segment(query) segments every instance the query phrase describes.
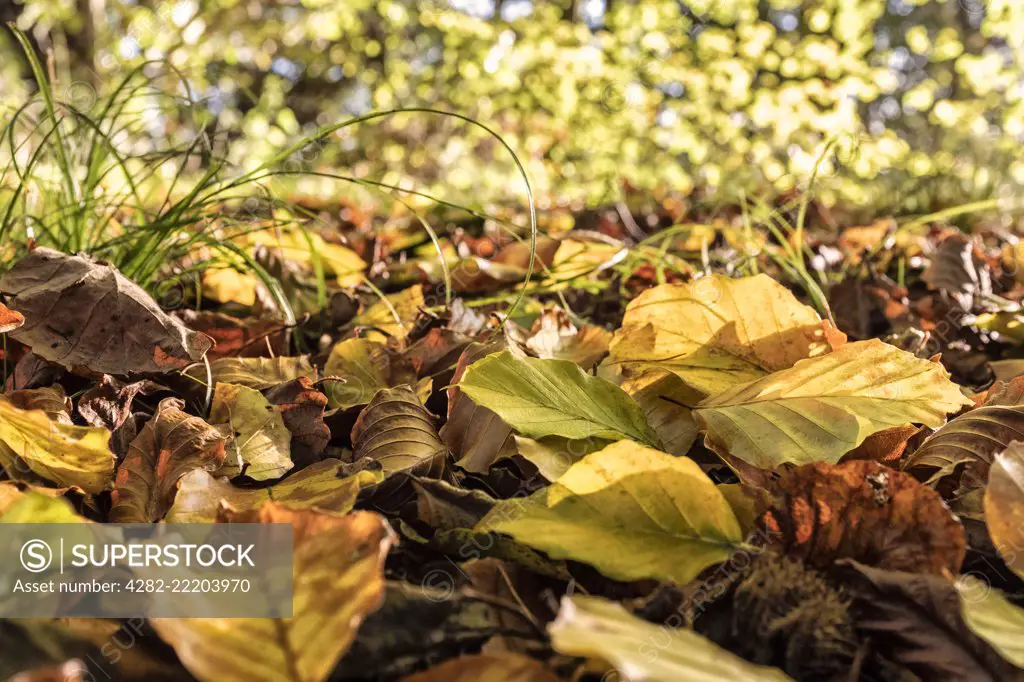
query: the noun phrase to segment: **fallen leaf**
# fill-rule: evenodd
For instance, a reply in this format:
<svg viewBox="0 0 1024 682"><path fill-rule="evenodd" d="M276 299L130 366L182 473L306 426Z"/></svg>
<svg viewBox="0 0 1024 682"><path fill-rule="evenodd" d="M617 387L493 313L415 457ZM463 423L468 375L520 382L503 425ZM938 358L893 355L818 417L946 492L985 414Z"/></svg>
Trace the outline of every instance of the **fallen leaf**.
<svg viewBox="0 0 1024 682"><path fill-rule="evenodd" d="M366 268L366 263L352 250L344 246L328 242L314 231L298 227L294 228L275 227L245 235L245 240L251 244L264 246L284 259L311 268L318 262L327 274L336 277L339 287L351 287L359 285L363 280L363 272Z"/></svg>
<svg viewBox="0 0 1024 682"><path fill-rule="evenodd" d="M203 296L222 303L236 303L243 306L250 307L255 305L257 298L257 291L261 284L260 279L253 274L241 271L234 267L221 267L213 266L203 270L201 280Z"/></svg>
<svg viewBox="0 0 1024 682"><path fill-rule="evenodd" d="M306 356L293 357L282 356L273 358L221 358L210 363L211 373L214 384L221 382L237 384L258 390L265 390L284 382L293 380L300 377L306 377L315 382L317 378L317 371ZM205 385L207 380L205 368L197 367L189 370L188 374Z"/></svg>
<svg viewBox="0 0 1024 682"><path fill-rule="evenodd" d="M922 428L908 424L879 431L869 436L858 446L843 456L843 461L864 460L883 462L891 465L900 460L907 448L909 441L920 432Z"/></svg>
<svg viewBox="0 0 1024 682"><path fill-rule="evenodd" d="M208 419L213 424L225 424L232 436L228 443L224 463L216 474L230 478L242 474L256 481L270 480L279 478L289 471L293 465L290 455L291 434L286 427L282 416L259 391L241 385L219 382L215 389Z"/></svg>
<svg viewBox="0 0 1024 682"><path fill-rule="evenodd" d="M38 355L68 368L83 367L95 372L115 375L170 372L200 361L214 343L209 337L189 330L177 320L165 314L147 293L111 266L82 255L68 255L46 248L36 248L12 267L0 280L0 292L8 297L8 303L26 317L27 324L9 333L11 337L28 346Z"/></svg>
<svg viewBox="0 0 1024 682"><path fill-rule="evenodd" d="M737 385L701 402L693 413L706 434L705 443L711 449L731 455L757 467L770 469L783 462L807 463L817 461L836 462L873 433L912 422L938 428L949 414L970 403L940 364L921 359L878 340L850 343L827 355L797 362L794 366L748 383Z"/></svg>
<svg viewBox="0 0 1024 682"><path fill-rule="evenodd" d="M10 332L20 327L24 324L24 316L0 303L0 333L5 333Z"/></svg>
<svg viewBox="0 0 1024 682"><path fill-rule="evenodd" d="M535 321L529 335L525 340L525 346L541 359L555 359L573 361L588 371L607 353L612 336L610 332L595 326L586 326L580 329L573 324L568 314L560 308L552 308L544 311Z"/></svg>
<svg viewBox="0 0 1024 682"><path fill-rule="evenodd" d="M592 438L573 440L552 436L536 440L516 435L514 440L518 454L536 467L541 475L549 481L554 481L566 473L573 464L579 461L586 455L600 450L609 445L610 441Z"/></svg>
<svg viewBox="0 0 1024 682"><path fill-rule="evenodd" d="M493 411L477 404L459 389L459 384L467 368L477 361L504 348L504 343L497 342L487 345L474 343L468 346L460 356L447 390L448 404L448 419L440 431L440 436L454 455L459 466L471 472L485 474L495 462L515 455L516 449L512 429Z"/></svg>
<svg viewBox="0 0 1024 682"><path fill-rule="evenodd" d="M909 471L927 473L931 482L955 473L960 466L967 466L970 479L980 485L984 482L990 465L996 453L1003 451L1013 440L1024 439L1024 406L985 405L970 411L951 420L924 441L918 449L909 456L903 468Z"/></svg>
<svg viewBox="0 0 1024 682"><path fill-rule="evenodd" d="M61 385L57 384L53 386L12 391L6 394L6 398L15 406L24 410L42 410L52 420L61 424L72 425L73 421L70 415L73 410L73 405Z"/></svg>
<svg viewBox="0 0 1024 682"><path fill-rule="evenodd" d="M115 457L108 447L110 432L101 428L76 426L52 420L42 409L22 409L0 396L0 462L10 478L35 483L35 477L51 481L61 486L76 486L89 493L96 494L108 488L114 475Z"/></svg>
<svg viewBox="0 0 1024 682"><path fill-rule="evenodd" d="M351 644L363 618L381 605L384 595L383 563L394 539L385 519L371 512L358 512L342 517L307 510L293 511L268 503L258 510L236 518L235 522L291 523L295 530L293 618L281 619L150 619L151 624L159 636L173 648L186 668L202 682L250 682L254 680L277 680L293 682L324 682Z"/></svg>
<svg viewBox="0 0 1024 682"><path fill-rule="evenodd" d="M406 362L383 343L363 338L352 338L340 342L333 347L324 367L325 377L340 377L343 381L325 381L325 392L331 407L345 409L368 404L379 390L405 384L416 385L416 374L411 364Z"/></svg>
<svg viewBox="0 0 1024 682"><path fill-rule="evenodd" d="M228 479L215 477L203 469L192 469L179 480L174 502L165 519L170 523L209 523L214 521L223 501L238 512L257 509L269 501L293 510L314 509L343 515L352 509L361 490L382 480L380 472L362 471L350 476L344 474L344 464L337 459L325 459L293 474L272 486L264 488L242 488L232 485Z"/></svg>
<svg viewBox="0 0 1024 682"><path fill-rule="evenodd" d="M844 561L846 584L854 597L857 630L884 655L907 669L922 680L968 680L980 682L998 682L1021 679L1021 673L969 629L961 616L958 592L951 581L932 575L883 570L860 565L852 561Z"/></svg>
<svg viewBox="0 0 1024 682"><path fill-rule="evenodd" d="M892 570L914 571L939 575L958 572L965 556L966 545L961 524L948 509L938 494L907 474L893 470L871 461L854 461L841 464L813 463L788 471L772 491L775 500L762 519L773 545L815 567L828 568L836 559L850 558L866 565Z"/></svg>
<svg viewBox="0 0 1024 682"><path fill-rule="evenodd" d="M405 678L403 682L478 682L482 680L489 682L557 682L561 679L538 662L530 658L513 654L494 655L478 654L454 659L420 673Z"/></svg>
<svg viewBox="0 0 1024 682"><path fill-rule="evenodd" d="M443 465L447 450L437 433L432 419L413 390L406 385L393 388L380 390L359 416L353 428L351 437L355 460L365 457L382 464L386 475L399 471L413 470L419 473L434 470Z"/></svg>
<svg viewBox="0 0 1024 682"><path fill-rule="evenodd" d="M548 626L553 648L564 655L584 657L602 662L619 671L619 676L634 682L677 682L684 680L715 682L785 682L791 679L780 670L749 663L691 630L650 623L632 615L619 604L595 597L574 596L563 598L557 619ZM604 678L612 680L615 673L608 673Z"/></svg>
<svg viewBox="0 0 1024 682"><path fill-rule="evenodd" d="M509 534L521 543L543 551L554 559L570 559L590 564L609 578L626 581L653 578L687 583L708 566L728 559L743 541L741 529L727 501L695 462L650 449L629 441L620 441L582 459L550 486L521 499L501 500L474 529L479 532L491 531Z"/></svg>
<svg viewBox="0 0 1024 682"><path fill-rule="evenodd" d="M626 384L627 391L642 409L648 423L664 444L664 451L677 456L685 456L697 438L699 431L690 406L698 405L702 397L700 393L689 387L677 376L669 372L651 371Z"/></svg>
<svg viewBox="0 0 1024 682"><path fill-rule="evenodd" d="M736 279L715 275L684 284L666 284L649 289L628 304L622 324L611 342L610 355L601 365L605 372L621 372L627 380L651 370L669 371L703 394L709 395L791 366L799 360L828 352L829 348L824 339L821 319L814 310L800 303L786 288L765 275Z"/></svg>
<svg viewBox="0 0 1024 682"><path fill-rule="evenodd" d="M324 420L324 415L328 402L327 396L314 388L313 382L308 377L300 377L265 390L264 394L277 412L281 414L284 424L292 436L293 461L300 462L300 457L295 454L295 443L307 449L310 457L318 456L326 449L331 437L330 431Z"/></svg>
<svg viewBox="0 0 1024 682"><path fill-rule="evenodd" d="M928 267L922 275L922 280L932 288L946 292L953 296L964 310L970 310L985 296L992 294L992 284L990 268L975 242L970 236L958 231L951 231L939 243L932 257Z"/></svg>
<svg viewBox="0 0 1024 682"><path fill-rule="evenodd" d="M169 397L160 403L155 414L131 443L127 456L118 468L109 520L116 523L151 523L161 520L172 505L179 480L188 472L197 468L215 472L224 464L227 435L200 418L183 412L184 402Z"/></svg>
<svg viewBox="0 0 1024 682"><path fill-rule="evenodd" d="M989 472L983 500L985 519L992 542L1007 566L1024 579L1024 556L1020 553L1024 545L1024 442L1014 441L1001 453L995 455Z"/></svg>
<svg viewBox="0 0 1024 682"><path fill-rule="evenodd" d="M416 285L397 293L388 295L370 306L351 320L350 326L372 328L400 340L404 340L414 325L419 311L425 304L422 286ZM370 334L368 338L382 340L382 334Z"/></svg>
<svg viewBox="0 0 1024 682"><path fill-rule="evenodd" d="M226 314L206 311L199 312L190 310L185 310L177 313L189 328L201 332L214 339L216 344L206 355L211 361L225 357L253 357L278 356L287 354L288 329L280 321L261 319L240 319Z"/></svg>
<svg viewBox="0 0 1024 682"><path fill-rule="evenodd" d="M78 412L90 425L116 431L131 417L134 398L140 393L145 393L157 385L144 381L124 384L105 376L100 382L82 394L78 404Z"/></svg>
<svg viewBox="0 0 1024 682"><path fill-rule="evenodd" d="M563 360L518 359L507 350L485 357L468 368L459 383L459 388L477 404L493 411L504 421L523 435L534 438L557 436L571 439L600 438L612 440L630 439L654 446L660 445L660 440L647 423L642 410L624 391L607 380L588 375L575 363Z"/></svg>
<svg viewBox="0 0 1024 682"><path fill-rule="evenodd" d="M991 646L1006 660L1018 668L1024 668L1024 609L1012 604L997 590L992 589L991 586L969 575L964 575L957 579L956 586L960 599L961 615L965 624L973 633ZM1018 676L1024 678L1024 672L1019 672Z"/></svg>

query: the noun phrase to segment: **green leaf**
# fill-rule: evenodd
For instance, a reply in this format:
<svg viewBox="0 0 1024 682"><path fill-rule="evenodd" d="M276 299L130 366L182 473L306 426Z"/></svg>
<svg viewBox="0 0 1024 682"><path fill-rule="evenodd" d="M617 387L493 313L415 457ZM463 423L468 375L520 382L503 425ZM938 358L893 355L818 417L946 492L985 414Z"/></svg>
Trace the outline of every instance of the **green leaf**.
<svg viewBox="0 0 1024 682"><path fill-rule="evenodd" d="M956 584L960 598L961 613L965 623L972 632L990 645L1005 659L1019 668L1024 668L1024 610L1008 601L998 590L994 590L987 584L968 575L959 577Z"/></svg>
<svg viewBox="0 0 1024 682"><path fill-rule="evenodd" d="M65 486L76 486L89 493L98 493L109 487L114 474L115 456L108 447L110 432L102 428L75 426L54 421L41 409L21 409L5 398L0 398L0 463L12 479L33 481L34 476Z"/></svg>
<svg viewBox="0 0 1024 682"><path fill-rule="evenodd" d="M919 423L935 428L944 423L947 414L971 404L939 363L923 360L876 339L847 344L828 355L798 361L794 366L749 383L738 385L703 401L693 412L699 424L706 432L705 444L719 453L727 453L759 468L773 468L782 462L808 463L818 461L834 463L873 433L909 423Z"/></svg>
<svg viewBox="0 0 1024 682"><path fill-rule="evenodd" d="M555 559L570 559L590 564L610 578L627 581L651 578L687 583L707 567L725 560L742 544L743 536L738 522L727 500L693 460L680 458L627 441L620 441L582 459L550 486L526 498L499 501L474 529L479 532L491 531L509 534L521 543L543 551Z"/></svg>
<svg viewBox="0 0 1024 682"><path fill-rule="evenodd" d="M619 604L596 597L574 596L563 598L558 617L548 627L553 649L565 655L585 657L603 662L620 671L622 678L640 682L786 682L792 679L778 669L752 664L722 648L710 640L691 630L670 628L634 617Z"/></svg>
<svg viewBox="0 0 1024 682"><path fill-rule="evenodd" d="M563 360L518 359L507 350L486 357L470 366L458 386L477 404L493 411L504 421L522 434L532 438L555 436L571 439L600 438L611 440L629 439L656 447L660 446L660 440L647 423L643 411L629 395L609 381L586 374L576 363Z"/></svg>
<svg viewBox="0 0 1024 682"><path fill-rule="evenodd" d="M291 433L286 427L282 416L259 391L241 385L219 382L216 387L208 420L214 424L227 424L233 435L226 448L225 464L217 473L222 476L233 477L243 473L253 480L262 481L280 478L294 466L290 456Z"/></svg>

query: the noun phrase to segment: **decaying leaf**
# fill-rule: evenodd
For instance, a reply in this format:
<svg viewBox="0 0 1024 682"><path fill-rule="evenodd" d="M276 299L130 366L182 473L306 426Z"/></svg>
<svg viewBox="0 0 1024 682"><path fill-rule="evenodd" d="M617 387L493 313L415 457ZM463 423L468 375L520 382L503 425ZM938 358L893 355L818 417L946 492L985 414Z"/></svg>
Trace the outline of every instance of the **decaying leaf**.
<svg viewBox="0 0 1024 682"><path fill-rule="evenodd" d="M395 388L380 390L359 416L352 430L352 440L355 460L365 457L382 464L386 474L407 470L422 472L442 468L447 451L446 447L438 435L432 419L412 389L406 385Z"/></svg>
<svg viewBox="0 0 1024 682"><path fill-rule="evenodd" d="M157 386L151 382L142 381L125 384L105 376L101 381L83 394L78 402L78 411L85 420L93 426L106 428L114 432L131 417L134 398L140 393L144 393Z"/></svg>
<svg viewBox="0 0 1024 682"><path fill-rule="evenodd" d="M785 682L791 679L780 670L752 664L738 657L691 630L672 628L647 622L630 614L620 604L594 597L575 596L564 598L557 618L549 627L553 647L561 653L600 661L636 682L678 682L682 680L696 680L740 682Z"/></svg>
<svg viewBox="0 0 1024 682"><path fill-rule="evenodd" d="M956 298L963 309L969 310L983 297L992 293L992 285L990 269L974 240L970 236L958 231L952 231L939 243L928 267L922 275L922 279L931 287L948 293Z"/></svg>
<svg viewBox="0 0 1024 682"><path fill-rule="evenodd" d="M762 520L774 545L816 567L827 568L837 559L850 558L868 566L941 575L945 572L958 573L966 551L963 529L937 493L907 474L893 470L871 461L854 461L837 465L814 463L791 470L778 483L774 493L775 501Z"/></svg>
<svg viewBox="0 0 1024 682"><path fill-rule="evenodd" d="M621 372L627 380L652 370L673 372L696 390L708 395L792 366L798 360L825 353L830 349L824 338L821 319L814 310L802 304L784 287L766 275L737 279L715 275L684 284L665 284L646 291L628 304L621 329L615 334L608 357L602 365L605 371Z"/></svg>
<svg viewBox="0 0 1024 682"><path fill-rule="evenodd" d="M727 501L694 461L673 456L627 441L620 441L585 457L549 486L525 498L500 501L474 530L507 533L521 543L543 551L552 557L570 559L590 564L610 578L627 581L648 578L672 580L684 585L706 567L727 559L742 542L742 530Z"/></svg>
<svg viewBox="0 0 1024 682"><path fill-rule="evenodd" d="M858 614L856 625L863 636L868 637L881 652L923 680L969 680L981 682L998 682L1024 679L1021 672L1005 660L990 646L970 630L961 616L958 591L952 582L933 575L892 571L864 566L852 561L846 561L846 584L854 597L854 608Z"/></svg>
<svg viewBox="0 0 1024 682"><path fill-rule="evenodd" d="M227 435L202 419L185 413L183 402L172 397L162 401L154 415L131 444L127 456L118 468L110 515L110 521L124 523L139 523L156 522L163 518L172 505L179 480L188 472L195 469L217 471L224 464Z"/></svg>
<svg viewBox="0 0 1024 682"><path fill-rule="evenodd" d="M877 340L850 343L831 353L797 362L794 366L748 383L737 385L703 401L693 413L706 434L705 442L711 449L731 455L757 467L770 468L784 462L807 463L817 461L834 462L878 431L911 423L937 427L944 423L947 414L971 404L940 364L921 359Z"/></svg>
<svg viewBox="0 0 1024 682"><path fill-rule="evenodd" d="M212 345L212 339L188 329L176 319L166 315L146 292L111 266L82 255L68 255L46 248L36 248L12 267L0 280L0 294L7 295L7 303L26 318L26 324L10 332L10 336L30 347L37 355L67 367L85 367L92 371L114 375L169 372L199 361Z"/></svg>
<svg viewBox="0 0 1024 682"><path fill-rule="evenodd" d="M992 542L1008 567L1024 579L1024 442L1013 442L1005 451L996 455L990 469L984 495L985 519Z"/></svg>
<svg viewBox="0 0 1024 682"><path fill-rule="evenodd" d="M324 413L329 401L325 394L315 389L312 381L306 377L299 377L266 390L264 394L276 411L280 413L286 427L292 435L293 441L292 460L298 462L303 460L294 452L296 443L309 451L310 456L318 456L326 449L331 437L330 430L324 421Z"/></svg>
<svg viewBox="0 0 1024 682"><path fill-rule="evenodd" d="M1013 440L1024 439L1024 406L992 405L979 407L955 418L931 435L908 459L905 465L906 470L926 472L932 481L954 473L960 466L966 466L972 478L979 484L985 480L986 473L995 455L1005 449Z"/></svg>
<svg viewBox="0 0 1024 682"><path fill-rule="evenodd" d="M260 392L241 385L219 382L216 386L209 414L209 421L214 424L225 424L232 435L227 446L227 453L223 465L217 473L221 476L233 477L243 473L253 480L262 481L280 478L291 469L293 465L290 455L291 434L286 427L282 416Z"/></svg>
<svg viewBox="0 0 1024 682"><path fill-rule="evenodd" d="M607 353L612 334L602 328L594 326L586 326L579 330L566 312L559 308L545 310L536 320L523 344L534 354L541 359L556 359L572 361L589 371Z"/></svg>
<svg viewBox="0 0 1024 682"><path fill-rule="evenodd" d="M10 332L20 327L24 324L24 316L17 312L0 303L0 333L5 333Z"/></svg>
<svg viewBox="0 0 1024 682"><path fill-rule="evenodd" d="M518 359L509 350L487 356L469 367L458 385L475 403L492 410L507 423L525 436L536 438L555 436L573 439L591 438L630 439L657 447L661 441L649 426L641 409L624 391L607 380L588 375L575 363L563 360Z"/></svg>
<svg viewBox="0 0 1024 682"><path fill-rule="evenodd" d="M114 474L115 458L107 444L111 434L106 429L76 426L51 419L42 409L22 409L6 398L0 397L0 463L11 479L32 482L42 479L64 486L76 486L90 493L98 493L108 488ZM63 406L62 400L57 399L57 404Z"/></svg>
<svg viewBox="0 0 1024 682"><path fill-rule="evenodd" d="M174 648L185 667L202 682L250 682L254 680L278 680L292 682L321 682L327 679L339 658L347 651L363 618L382 604L384 593L383 562L395 538L383 518L369 512L356 512L344 517L309 510L292 511L269 502L258 510L234 518L235 522L291 523L295 530L293 618L285 619L154 619L150 621L160 637Z"/></svg>

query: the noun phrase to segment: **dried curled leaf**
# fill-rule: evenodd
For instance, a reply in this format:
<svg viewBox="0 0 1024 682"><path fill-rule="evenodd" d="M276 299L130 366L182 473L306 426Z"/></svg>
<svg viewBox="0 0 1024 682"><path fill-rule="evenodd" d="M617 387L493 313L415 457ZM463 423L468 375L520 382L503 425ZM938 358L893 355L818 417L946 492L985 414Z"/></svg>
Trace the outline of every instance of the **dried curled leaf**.
<svg viewBox="0 0 1024 682"><path fill-rule="evenodd" d="M814 463L797 468L782 477L774 492L775 502L761 519L774 545L816 567L827 568L837 559L850 558L868 566L941 575L945 572L957 573L967 551L963 529L937 493L907 474L893 470L871 461L853 461L837 465Z"/></svg>
<svg viewBox="0 0 1024 682"><path fill-rule="evenodd" d="M684 284L665 284L646 291L628 304L621 329L615 333L608 358L601 366L607 371L621 371L627 380L654 369L675 373L690 386L707 395L791 366L798 360L827 352L829 348L824 338L821 319L813 309L801 303L783 286L766 275L737 279L716 275Z"/></svg>
<svg viewBox="0 0 1024 682"><path fill-rule="evenodd" d="M208 336L187 329L180 321L165 314L146 292L111 266L84 255L69 255L47 248L36 248L12 267L0 280L0 292L8 297L8 303L26 318L27 324L10 332L12 337L30 347L37 355L67 367L84 367L95 372L117 375L167 372L185 367L200 360L214 343Z"/></svg>
<svg viewBox="0 0 1024 682"><path fill-rule="evenodd" d="M411 388L406 385L395 388L380 390L359 416L352 430L352 440L355 460L366 457L381 464L386 474L404 470L426 471L442 465L447 451L429 414Z"/></svg>
<svg viewBox="0 0 1024 682"><path fill-rule="evenodd" d="M973 238L961 232L952 231L939 243L928 267L922 275L922 279L932 288L946 292L953 296L964 310L969 310L983 297L992 293L992 284L990 268Z"/></svg>
<svg viewBox="0 0 1024 682"><path fill-rule="evenodd" d="M161 520L173 503L179 479L194 468L214 472L224 464L227 435L201 418L189 415L183 411L184 402L169 397L160 403L156 413L132 442L126 457L118 469L109 520L119 523L147 523Z"/></svg>
<svg viewBox="0 0 1024 682"><path fill-rule="evenodd" d="M854 605L859 614L856 625L862 636L869 637L883 654L909 670L922 680L968 680L980 682L1000 682L1024 679L1022 672L1006 661L987 643L971 632L961 616L958 592L953 583L946 579L926 574L883 570L861 565L852 561L844 561L846 584L855 599Z"/></svg>
<svg viewBox="0 0 1024 682"><path fill-rule="evenodd" d="M340 658L349 648L364 617L381 605L384 593L383 563L395 538L385 519L371 512L356 512L344 517L309 510L292 511L269 502L259 510L229 517L232 522L290 523L295 529L293 618L281 619L154 619L150 621L159 636L174 648L185 667L202 682L250 682L256 679L294 682L324 682Z"/></svg>
<svg viewBox="0 0 1024 682"><path fill-rule="evenodd" d="M911 423L937 427L945 421L946 415L970 403L940 364L921 359L878 340L849 343L827 355L799 361L795 365L758 380L735 386L704 401L693 411L698 422L706 431L705 444L718 452L731 455L757 467L772 468L781 462L834 462L878 431Z"/></svg>
<svg viewBox="0 0 1024 682"><path fill-rule="evenodd" d="M1024 406L1010 406L987 404L957 417L931 435L908 459L905 465L906 470L927 472L932 481L954 473L963 465L969 469L970 479L980 485L983 481L995 455L1005 449L1013 440L1024 439Z"/></svg>
<svg viewBox="0 0 1024 682"><path fill-rule="evenodd" d="M293 450L296 443L307 449L310 456L316 456L324 451L331 438L330 430L324 421L324 415L328 402L327 396L314 388L313 382L308 377L300 377L278 385L265 391L265 396L280 414L293 439ZM293 461L300 462L300 458L293 452Z"/></svg>

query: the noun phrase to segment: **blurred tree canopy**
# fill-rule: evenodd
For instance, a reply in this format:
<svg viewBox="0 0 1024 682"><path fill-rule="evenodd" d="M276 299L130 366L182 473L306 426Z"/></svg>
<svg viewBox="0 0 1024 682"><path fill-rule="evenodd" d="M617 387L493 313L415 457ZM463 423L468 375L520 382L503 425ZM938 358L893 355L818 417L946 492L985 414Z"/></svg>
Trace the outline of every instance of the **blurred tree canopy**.
<svg viewBox="0 0 1024 682"><path fill-rule="evenodd" d="M1024 131L1024 4L1016 0L716 0L596 0L535 2L531 0L22 0L0 5L3 18L30 32L69 98L87 111L91 92L111 87L132 67L153 59L167 62L146 67L146 74L175 73L179 92L195 100L187 116L152 115L146 129L155 139L205 129L213 145L241 166L250 165L323 126L378 109L428 107L462 113L494 128L521 154L543 203L602 204L619 196L625 184L729 201L740 195L804 191L820 157L816 196L871 212L920 211L1010 193L1024 177L1024 162L1018 151ZM481 130L443 117L409 113L348 128L324 144L295 155L297 168L324 168L397 183L473 203L521 200L521 187L508 154ZM24 63L6 35L0 69L7 113L32 86Z"/></svg>

